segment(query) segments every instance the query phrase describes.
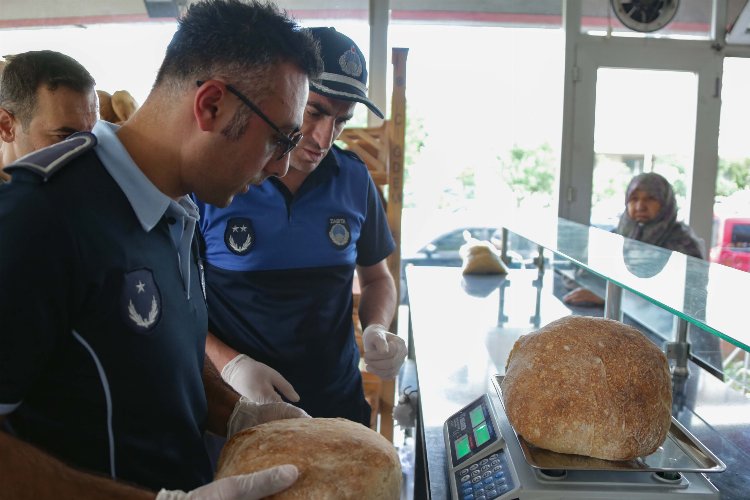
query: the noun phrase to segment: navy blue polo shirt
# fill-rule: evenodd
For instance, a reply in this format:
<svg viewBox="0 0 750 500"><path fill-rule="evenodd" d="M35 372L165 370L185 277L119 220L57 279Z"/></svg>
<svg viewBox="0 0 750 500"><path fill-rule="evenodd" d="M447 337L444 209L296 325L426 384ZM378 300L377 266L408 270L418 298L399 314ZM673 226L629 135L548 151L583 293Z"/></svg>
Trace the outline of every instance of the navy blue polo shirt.
<svg viewBox="0 0 750 500"><path fill-rule="evenodd" d="M364 400L361 377L358 368L359 353L354 339L352 317L352 286L355 267L374 265L388 256L395 247L377 190L365 166L357 156L334 147L318 167L309 175L294 197L278 179L272 178L234 199L230 206L221 209L199 202L201 232L205 241L206 277L210 330L227 345L278 370L295 388L301 398L298 405L315 417L343 417L369 424L369 409Z"/></svg>
<svg viewBox="0 0 750 500"><path fill-rule="evenodd" d="M211 480L212 474L202 437L208 411L202 380L207 315L197 260L189 255L197 212L190 199L171 200L150 183L129 157L109 125L99 121L95 130L99 145L74 158L48 178L24 169L14 169L12 182L0 187L0 319L0 414L6 415L14 434L75 466L148 487L190 490ZM66 145L58 146L62 158Z"/></svg>

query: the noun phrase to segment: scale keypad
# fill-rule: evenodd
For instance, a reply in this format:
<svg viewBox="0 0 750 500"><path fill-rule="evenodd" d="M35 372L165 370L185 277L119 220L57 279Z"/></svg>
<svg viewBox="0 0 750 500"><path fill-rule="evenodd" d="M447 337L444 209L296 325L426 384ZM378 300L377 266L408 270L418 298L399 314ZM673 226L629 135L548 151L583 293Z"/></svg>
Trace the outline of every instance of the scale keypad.
<svg viewBox="0 0 750 500"><path fill-rule="evenodd" d="M466 500L490 500L496 498L513 489L513 481L508 466L504 450L492 454L455 472L455 481L459 498Z"/></svg>

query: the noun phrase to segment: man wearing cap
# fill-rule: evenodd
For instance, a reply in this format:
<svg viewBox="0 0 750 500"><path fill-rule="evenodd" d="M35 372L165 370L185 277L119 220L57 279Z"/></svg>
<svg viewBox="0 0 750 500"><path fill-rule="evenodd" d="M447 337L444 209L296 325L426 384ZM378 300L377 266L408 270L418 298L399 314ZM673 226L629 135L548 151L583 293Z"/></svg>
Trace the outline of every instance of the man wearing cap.
<svg viewBox="0 0 750 500"><path fill-rule="evenodd" d="M353 334L352 307L352 287L355 268L361 288L359 315L364 328L363 340L367 370L387 380L395 377L407 353L404 341L387 330L396 308L396 290L385 260L395 247L377 190L363 162L356 155L333 145L360 101L382 119L383 114L366 96L367 73L363 54L352 40L332 28L311 28L313 35L320 43L325 68L320 80L312 81L302 125L303 138L291 156L289 174L253 187L224 210L199 202L201 230L205 241L207 296L210 311L207 353L229 384L241 394L260 402L289 399L314 417L343 417L369 426L371 410L363 395L358 349Z"/></svg>
<svg viewBox="0 0 750 500"><path fill-rule="evenodd" d="M215 480L203 437L209 432L229 437L247 427L282 418L303 418L306 413L288 403L256 404L230 390L204 352L208 325L203 274L195 231L199 212L188 195L194 192L213 204L227 206L233 197L269 175L284 175L288 167L288 153L298 144L310 80L323 69L317 43L272 3L250 0L200 0L187 7L167 48L150 94L137 113L121 126L99 120L93 129L34 152L4 168L12 173L12 182L0 186L0 424L0 499L93 499L224 500L265 498L292 485L299 475L294 464L279 464L263 471ZM3 93L10 68L3 70Z"/></svg>

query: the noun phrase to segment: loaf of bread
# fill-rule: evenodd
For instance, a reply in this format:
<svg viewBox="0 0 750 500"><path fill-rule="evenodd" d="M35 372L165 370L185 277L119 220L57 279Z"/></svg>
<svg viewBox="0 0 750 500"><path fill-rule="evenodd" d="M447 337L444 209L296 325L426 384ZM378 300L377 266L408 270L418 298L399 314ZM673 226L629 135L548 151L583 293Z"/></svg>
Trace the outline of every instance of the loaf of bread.
<svg viewBox="0 0 750 500"><path fill-rule="evenodd" d="M111 94L111 103L114 113L117 115L118 119L117 123L122 123L128 120L135 112L138 108L138 104L130 93L125 90L117 90Z"/></svg>
<svg viewBox="0 0 750 500"><path fill-rule="evenodd" d="M517 340L509 356L501 389L506 413L517 434L533 445L557 452L590 456L610 460L628 460L654 452L664 441L671 423L671 379L667 359L660 349L635 328L613 320L581 316L569 316L553 322L533 333L523 336Z"/></svg>
<svg viewBox="0 0 750 500"><path fill-rule="evenodd" d="M256 471L283 464L293 464L299 469L299 478L290 488L268 498L276 499L365 500L392 500L400 498L402 473L398 455L392 443L376 432L358 423L339 418L304 418L278 420L259 425L235 434L227 443L221 453L215 479Z"/></svg>
<svg viewBox="0 0 750 500"><path fill-rule="evenodd" d="M107 121L111 123L117 123L119 120L112 106L111 95L107 92L103 90L97 89L96 92L98 96L99 104L99 115L100 119Z"/></svg>
<svg viewBox="0 0 750 500"><path fill-rule="evenodd" d="M462 270L463 274L507 274L507 270L500 257L500 253L490 242L471 239L458 250L463 262Z"/></svg>

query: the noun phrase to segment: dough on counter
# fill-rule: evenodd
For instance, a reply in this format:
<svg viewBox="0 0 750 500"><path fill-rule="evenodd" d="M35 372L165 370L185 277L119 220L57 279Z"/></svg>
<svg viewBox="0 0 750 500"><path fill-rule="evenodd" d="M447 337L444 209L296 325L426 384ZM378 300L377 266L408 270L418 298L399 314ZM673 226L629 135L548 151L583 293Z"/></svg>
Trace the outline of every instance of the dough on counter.
<svg viewBox="0 0 750 500"><path fill-rule="evenodd" d="M399 457L392 443L376 432L360 424L341 418L303 418L276 420L247 429L232 436L221 452L215 479L246 473L254 472L277 465L290 464L297 466L300 475L296 482L288 489L269 497L273 499L358 500L396 500L400 498L402 474Z"/></svg>
<svg viewBox="0 0 750 500"><path fill-rule="evenodd" d="M463 274L507 274L507 269L501 259L499 251L489 242L472 239L461 247L459 251L463 261Z"/></svg>
<svg viewBox="0 0 750 500"><path fill-rule="evenodd" d="M613 320L581 316L569 316L553 322L533 333L519 337L509 356L501 389L506 413L517 434L533 445L557 452L590 456L610 460L628 460L653 453L664 441L671 423L672 388L668 362L663 352L635 328Z"/></svg>

